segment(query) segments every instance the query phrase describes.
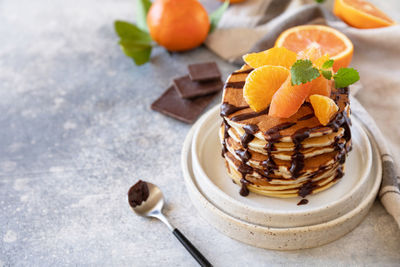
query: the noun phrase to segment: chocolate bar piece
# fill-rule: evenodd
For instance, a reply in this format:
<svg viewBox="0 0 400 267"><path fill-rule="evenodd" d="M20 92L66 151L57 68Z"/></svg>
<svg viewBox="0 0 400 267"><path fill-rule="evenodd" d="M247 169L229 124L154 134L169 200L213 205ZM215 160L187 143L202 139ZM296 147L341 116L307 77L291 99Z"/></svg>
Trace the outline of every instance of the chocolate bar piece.
<svg viewBox="0 0 400 267"><path fill-rule="evenodd" d="M173 82L178 93L181 97L187 99L206 95L220 91L223 87L223 83L220 79L206 82L193 82L188 75L187 75L173 79Z"/></svg>
<svg viewBox="0 0 400 267"><path fill-rule="evenodd" d="M221 74L216 63L214 62L205 62L207 63L202 63L192 64L188 66L189 74L191 80L194 81L207 81L221 79Z"/></svg>
<svg viewBox="0 0 400 267"><path fill-rule="evenodd" d="M192 64L188 66L190 79L195 82L201 82L213 80L217 80L221 79L221 74L219 71L217 64L214 62L204 62L206 63L202 63Z"/></svg>
<svg viewBox="0 0 400 267"><path fill-rule="evenodd" d="M212 100L214 98L215 94L193 99L185 99L181 98L175 89L174 86L170 86L157 100L152 103L151 108L154 110L184 122L187 123L193 123Z"/></svg>

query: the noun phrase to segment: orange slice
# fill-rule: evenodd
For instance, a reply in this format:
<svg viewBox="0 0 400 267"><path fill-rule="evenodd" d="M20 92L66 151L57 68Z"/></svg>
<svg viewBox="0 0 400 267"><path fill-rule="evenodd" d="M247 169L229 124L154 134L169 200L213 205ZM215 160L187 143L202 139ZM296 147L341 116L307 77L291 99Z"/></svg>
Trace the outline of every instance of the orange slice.
<svg viewBox="0 0 400 267"><path fill-rule="evenodd" d="M300 107L304 102L309 95L311 89L310 82L305 84L297 85L291 85L291 75L289 75L285 81L274 95L273 95L269 111L269 115L273 117L288 118L297 112Z"/></svg>
<svg viewBox="0 0 400 267"><path fill-rule="evenodd" d="M312 106L314 110L315 115L318 119L321 124L325 126L326 126L334 115L339 109L335 102L330 98L325 96L317 95L311 95L310 97L310 101Z"/></svg>
<svg viewBox="0 0 400 267"><path fill-rule="evenodd" d="M272 97L289 75L289 70L281 66L266 65L258 68L254 70L247 76L243 90L243 94L244 98L249 105L252 110L259 112L266 109L271 102Z"/></svg>
<svg viewBox="0 0 400 267"><path fill-rule="evenodd" d="M296 53L287 49L283 47L273 48L260 52L247 54L243 56L244 62L253 68L257 68L266 65L282 66L288 68L290 68L295 62L297 58Z"/></svg>
<svg viewBox="0 0 400 267"><path fill-rule="evenodd" d="M335 0L333 12L337 16L345 22L350 25L357 28L374 28L390 26L396 23L384 13L372 4L366 1L362 0Z"/></svg>
<svg viewBox="0 0 400 267"><path fill-rule="evenodd" d="M285 47L288 49L297 53L311 46L319 46L322 52L322 55L329 54L335 61L332 69L336 72L339 68L348 66L351 60L353 53L353 44L344 34L328 26L316 25L303 25L288 29L281 34L276 41L275 47Z"/></svg>

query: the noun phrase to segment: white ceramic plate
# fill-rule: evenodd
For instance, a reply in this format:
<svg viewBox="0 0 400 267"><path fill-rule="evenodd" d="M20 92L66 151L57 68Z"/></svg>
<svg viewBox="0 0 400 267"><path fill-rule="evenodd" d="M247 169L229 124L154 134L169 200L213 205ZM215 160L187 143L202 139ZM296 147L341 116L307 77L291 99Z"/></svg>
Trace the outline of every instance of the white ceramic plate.
<svg viewBox="0 0 400 267"><path fill-rule="evenodd" d="M324 223L308 226L288 228L278 228L262 226L245 221L232 216L217 207L205 197L199 188L192 169L191 146L195 125L186 137L182 151L181 158L182 168L187 189L192 202L202 217L204 218L217 229L224 234L232 238L251 245L264 248L282 250L290 250L308 248L314 247L328 243L337 239L354 229L362 220L369 210L375 199L380 186L381 181L382 165L378 150L374 141L370 138L372 145L372 159L373 163L368 180L366 193L359 205L349 212L342 216Z"/></svg>
<svg viewBox="0 0 400 267"><path fill-rule="evenodd" d="M327 190L314 195L306 196L310 203L306 205L296 206L301 197L285 199L263 196L252 193L247 197L243 197L237 192L240 190L239 186L233 183L226 170L224 161L221 155L221 147L218 135L221 122L218 105L204 115L195 125L194 134L191 151L193 171L200 189L213 204L230 215L248 222L265 226L280 227L294 227L318 224L337 218L358 206L367 190L368 180L372 159L370 142L367 135L356 118L353 118L352 135L353 149L346 160L345 175L338 183Z"/></svg>

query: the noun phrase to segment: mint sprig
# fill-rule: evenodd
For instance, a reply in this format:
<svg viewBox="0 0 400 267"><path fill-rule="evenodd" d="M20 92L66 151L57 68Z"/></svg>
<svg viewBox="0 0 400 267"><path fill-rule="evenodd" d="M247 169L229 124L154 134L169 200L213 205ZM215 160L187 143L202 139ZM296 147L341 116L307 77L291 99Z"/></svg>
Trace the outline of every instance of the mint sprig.
<svg viewBox="0 0 400 267"><path fill-rule="evenodd" d="M358 72L352 68L340 68L336 73L332 73L331 68L333 66L334 60L331 59L324 62L321 69L315 67L310 60L306 59L300 59L295 62L290 69L291 73L291 79L292 85L297 85L306 83L318 78L321 74L325 79L330 80L333 78L336 88L341 88L346 87L356 82L360 79Z"/></svg>
<svg viewBox="0 0 400 267"><path fill-rule="evenodd" d="M334 63L334 60L332 59L328 59L330 60L325 61L322 66L322 69L328 69L332 67Z"/></svg>
<svg viewBox="0 0 400 267"><path fill-rule="evenodd" d="M338 88L342 88L350 85L356 82L360 79L358 72L355 69L351 68L340 68L333 76L333 78L335 82L335 87Z"/></svg>
<svg viewBox="0 0 400 267"><path fill-rule="evenodd" d="M309 82L317 78L320 74L317 68L313 67L313 65L311 61L307 59L305 60L300 59L295 62L292 66L290 72L291 70L291 79L292 85L298 85Z"/></svg>

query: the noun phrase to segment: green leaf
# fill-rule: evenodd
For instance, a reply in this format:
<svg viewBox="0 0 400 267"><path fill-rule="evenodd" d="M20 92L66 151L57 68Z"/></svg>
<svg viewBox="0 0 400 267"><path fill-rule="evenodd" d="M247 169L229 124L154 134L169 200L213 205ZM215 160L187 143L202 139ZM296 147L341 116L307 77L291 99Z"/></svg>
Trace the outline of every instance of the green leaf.
<svg viewBox="0 0 400 267"><path fill-rule="evenodd" d="M126 56L131 57L134 61L136 65L141 65L147 63L150 59L151 52L152 48L151 46L138 46L126 45L120 44L121 46L122 51L124 52Z"/></svg>
<svg viewBox="0 0 400 267"><path fill-rule="evenodd" d="M334 60L332 59L325 61L322 66L323 69L328 69L332 67L334 62Z"/></svg>
<svg viewBox="0 0 400 267"><path fill-rule="evenodd" d="M333 75L333 76L335 83L335 87L337 88L341 88L346 87L356 82L360 79L359 74L356 69L350 68L340 68L337 72L337 73Z"/></svg>
<svg viewBox="0 0 400 267"><path fill-rule="evenodd" d="M292 85L297 85L307 83L320 76L320 74L317 68L313 67L313 65L311 61L307 59L305 60L300 59L295 62L292 66L290 72L291 70L291 79Z"/></svg>
<svg viewBox="0 0 400 267"><path fill-rule="evenodd" d="M147 14L149 9L150 9L152 2L151 4L150 0L136 0L136 23L139 29L148 32L147 19Z"/></svg>
<svg viewBox="0 0 400 267"><path fill-rule="evenodd" d="M134 61L136 65L141 65L149 61L150 59L151 52L152 48L152 46L144 43L139 42L135 40L123 40L123 39L119 41L122 50L126 56L131 57Z"/></svg>
<svg viewBox="0 0 400 267"><path fill-rule="evenodd" d="M326 0L314 0L318 3L322 3Z"/></svg>
<svg viewBox="0 0 400 267"><path fill-rule="evenodd" d="M147 42L149 45L152 41L151 37L148 32L143 31L140 29L135 25L128 22L122 21L115 21L114 24L115 30L118 35L121 39L125 39L136 40L143 42Z"/></svg>
<svg viewBox="0 0 400 267"><path fill-rule="evenodd" d="M332 72L329 70L321 70L321 73L324 78L328 80L330 80L332 77Z"/></svg>
<svg viewBox="0 0 400 267"><path fill-rule="evenodd" d="M229 5L229 1L226 0L218 9L211 13L209 17L210 17L210 33L215 30L223 14L228 7Z"/></svg>

